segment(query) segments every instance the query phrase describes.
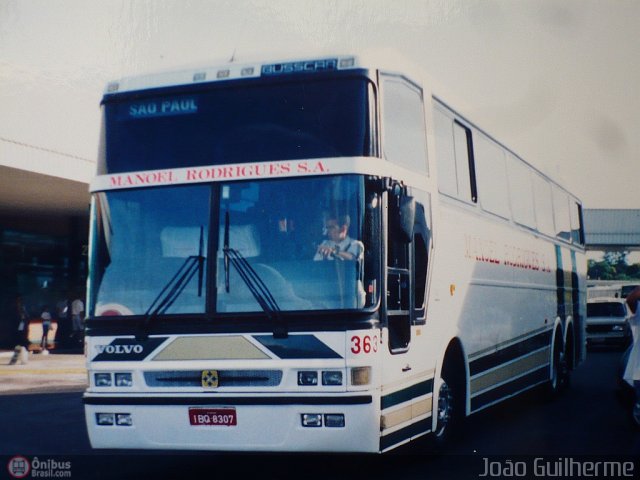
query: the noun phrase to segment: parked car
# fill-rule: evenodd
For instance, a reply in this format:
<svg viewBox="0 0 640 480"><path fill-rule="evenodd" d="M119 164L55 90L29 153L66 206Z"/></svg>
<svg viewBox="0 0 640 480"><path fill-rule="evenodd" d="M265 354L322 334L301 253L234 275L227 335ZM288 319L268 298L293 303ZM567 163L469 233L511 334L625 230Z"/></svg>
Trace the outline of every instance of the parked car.
<svg viewBox="0 0 640 480"><path fill-rule="evenodd" d="M623 299L615 298L607 299L593 299L588 301L587 306L587 318L586 322L587 332L587 341L588 345L601 344L616 344L624 347L628 345L631 340L631 331L628 323L629 313L626 303Z"/></svg>

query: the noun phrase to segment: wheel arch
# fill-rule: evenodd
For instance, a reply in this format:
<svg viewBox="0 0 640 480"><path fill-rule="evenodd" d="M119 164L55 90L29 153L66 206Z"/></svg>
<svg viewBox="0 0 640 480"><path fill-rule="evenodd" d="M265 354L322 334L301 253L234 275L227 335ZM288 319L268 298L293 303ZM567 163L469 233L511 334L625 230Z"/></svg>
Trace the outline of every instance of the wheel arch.
<svg viewBox="0 0 640 480"><path fill-rule="evenodd" d="M465 416L469 416L469 366L465 349L460 338L456 336L450 339L446 347L443 351L436 374L436 378L441 378L442 372L444 368L454 368L458 375L463 375L459 380L462 386L462 393L464 394ZM434 385L434 391L437 391L438 385Z"/></svg>

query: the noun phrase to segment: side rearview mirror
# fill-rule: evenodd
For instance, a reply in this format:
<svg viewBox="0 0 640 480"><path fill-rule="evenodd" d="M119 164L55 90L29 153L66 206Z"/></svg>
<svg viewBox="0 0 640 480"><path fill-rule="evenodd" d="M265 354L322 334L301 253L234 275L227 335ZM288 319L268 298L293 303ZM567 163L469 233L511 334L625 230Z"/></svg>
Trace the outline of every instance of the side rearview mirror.
<svg viewBox="0 0 640 480"><path fill-rule="evenodd" d="M415 223L416 209L416 203L414 197L405 197L400 198L400 229L407 243L411 243L413 236L413 232Z"/></svg>
<svg viewBox="0 0 640 480"><path fill-rule="evenodd" d="M392 221L392 234L399 240L405 243L411 243L413 237L416 213L416 205L415 198L409 196L401 195L401 196L393 198L391 203L390 214Z"/></svg>

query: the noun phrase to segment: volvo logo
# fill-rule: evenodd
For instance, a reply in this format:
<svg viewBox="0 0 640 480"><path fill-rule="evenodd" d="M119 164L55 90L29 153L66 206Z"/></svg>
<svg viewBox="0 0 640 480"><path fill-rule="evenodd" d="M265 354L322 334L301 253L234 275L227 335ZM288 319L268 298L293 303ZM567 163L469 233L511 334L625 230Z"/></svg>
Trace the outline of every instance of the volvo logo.
<svg viewBox="0 0 640 480"><path fill-rule="evenodd" d="M110 354L117 354L115 355L124 354L130 354L134 353L137 354L141 354L144 349L142 345L96 345L95 347L99 354L105 353Z"/></svg>
<svg viewBox="0 0 640 480"><path fill-rule="evenodd" d="M167 337L150 338L145 341L140 342L132 338L119 338L115 339L109 344L95 344L92 351L96 353L92 361L142 361L154 351L159 346L167 340Z"/></svg>

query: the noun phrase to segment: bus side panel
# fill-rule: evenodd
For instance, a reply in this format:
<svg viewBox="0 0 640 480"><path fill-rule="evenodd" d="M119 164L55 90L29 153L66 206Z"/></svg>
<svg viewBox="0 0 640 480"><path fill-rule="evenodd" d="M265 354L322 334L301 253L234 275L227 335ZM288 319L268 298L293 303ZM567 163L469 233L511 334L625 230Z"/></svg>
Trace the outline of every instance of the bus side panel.
<svg viewBox="0 0 640 480"><path fill-rule="evenodd" d="M514 229L510 224L480 212L473 207L459 207L444 202L441 209L428 320L437 324L445 342L454 337L460 338L467 356L469 375L468 413L479 410L549 379L550 349L552 330L557 315L557 298L554 244L532 233Z"/></svg>

